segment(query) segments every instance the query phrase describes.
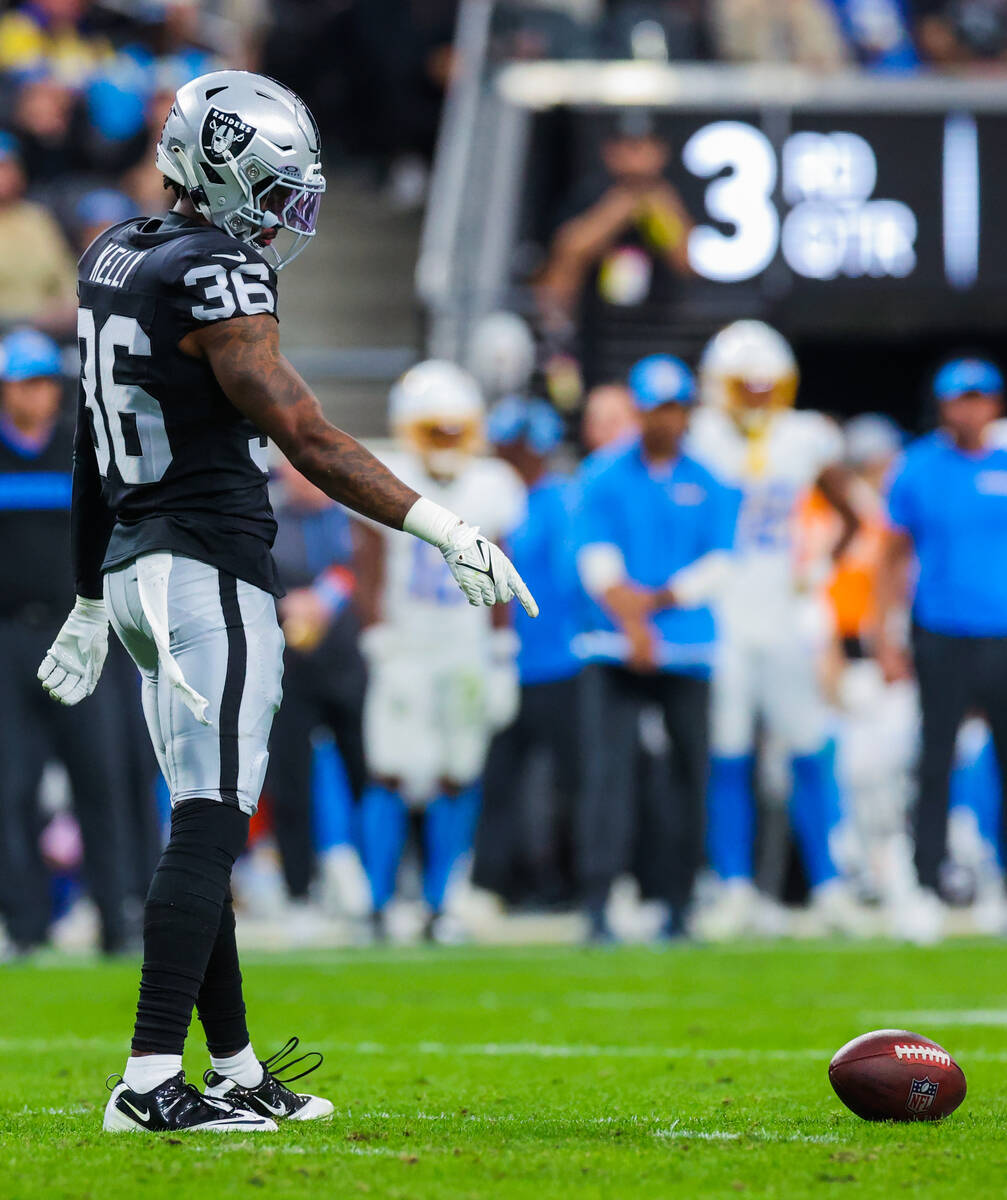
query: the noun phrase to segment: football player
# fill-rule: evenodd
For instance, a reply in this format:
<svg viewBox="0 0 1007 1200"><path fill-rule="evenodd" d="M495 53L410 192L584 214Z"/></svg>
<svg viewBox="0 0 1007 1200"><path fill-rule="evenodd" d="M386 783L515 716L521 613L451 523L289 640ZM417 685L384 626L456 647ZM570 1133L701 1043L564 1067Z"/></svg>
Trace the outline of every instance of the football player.
<svg viewBox="0 0 1007 1200"><path fill-rule="evenodd" d="M361 556L369 569L357 580L367 628L363 642L371 671L365 710L365 743L373 784L362 806L364 855L378 914L392 897L407 830L407 808L423 809L424 898L432 917L431 932L439 937L453 921L437 921L454 867L471 846L478 800L477 787L492 732L513 720L518 705L517 639L503 612L465 611L440 554L373 524L365 530L369 552ZM481 457L484 415L482 394L472 375L451 363L432 359L409 369L390 394L390 423L398 446L385 460L398 476L440 503L460 506L492 537L504 536L524 518L525 492L517 473L501 460Z"/></svg>
<svg viewBox="0 0 1007 1200"><path fill-rule="evenodd" d="M275 616L276 583L270 548L276 528L267 498L266 439L270 437L297 468L327 494L371 518L429 542L473 606L519 598L533 612L535 604L506 557L474 529L397 478L358 443L325 421L317 400L278 349L276 273L310 242L324 189L317 126L301 99L271 78L223 70L200 77L180 88L164 125L156 156L175 206L163 217L131 219L106 231L84 252L79 269L80 382L71 527L78 601L38 671L44 687L56 700L73 705L92 692L102 671L110 622L142 672L145 717L172 800L172 831L147 896L144 921L144 960L131 1057L104 1110L106 1131L273 1130L276 1119L304 1120L331 1114L331 1102L291 1091L283 1051L262 1063L253 1051L246 1024L229 886L232 864L243 849L266 769L268 732L281 695L282 638ZM211 1061L206 1095L185 1081L181 1056L194 1004L204 1027Z"/></svg>
<svg viewBox="0 0 1007 1200"><path fill-rule="evenodd" d="M720 601L721 642L714 684L711 780L708 803L711 863L724 885L714 913L707 914L711 929L736 935L746 931L761 911L753 885L753 760L760 721L770 742L784 747L792 773L791 820L818 911L828 925L854 926L856 914L830 853L829 833L839 819L838 800L827 736L827 711L818 677L813 610L801 588L795 562L794 529L799 500L816 484L841 517L843 528L833 554L841 552L859 528L842 463L843 444L838 428L820 413L793 410L798 384L798 367L790 346L778 332L759 321L739 321L722 330L707 346L699 368L704 402L693 418L689 451L715 474L742 492L732 569Z"/></svg>

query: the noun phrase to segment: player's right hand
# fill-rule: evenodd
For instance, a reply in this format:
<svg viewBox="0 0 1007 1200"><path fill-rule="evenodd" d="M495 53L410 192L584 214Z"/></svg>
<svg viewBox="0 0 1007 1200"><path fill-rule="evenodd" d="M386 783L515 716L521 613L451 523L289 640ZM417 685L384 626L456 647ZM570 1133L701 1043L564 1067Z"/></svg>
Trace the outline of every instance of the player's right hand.
<svg viewBox="0 0 1007 1200"><path fill-rule="evenodd" d="M442 553L456 581L472 606L493 605L517 598L530 617L537 617L539 610L536 602L519 574L502 550L480 534L477 528L458 521L447 544L441 546Z"/></svg>
<svg viewBox="0 0 1007 1200"><path fill-rule="evenodd" d="M43 687L53 698L66 705L75 705L92 693L101 674L108 648L108 621L103 601L78 597L75 605L39 668L37 675Z"/></svg>

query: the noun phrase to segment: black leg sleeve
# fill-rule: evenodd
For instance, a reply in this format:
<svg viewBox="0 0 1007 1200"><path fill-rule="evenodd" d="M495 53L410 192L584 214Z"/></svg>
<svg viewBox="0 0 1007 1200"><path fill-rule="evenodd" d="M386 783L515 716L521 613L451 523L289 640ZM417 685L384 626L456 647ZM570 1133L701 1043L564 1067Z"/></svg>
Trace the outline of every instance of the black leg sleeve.
<svg viewBox="0 0 1007 1200"><path fill-rule="evenodd" d="M133 1047L138 1052L181 1054L193 1010L218 938L233 864L247 842L249 818L235 807L211 799L195 799L179 805L172 813L171 835L151 884L144 910L144 959Z"/></svg>
<svg viewBox="0 0 1007 1200"><path fill-rule="evenodd" d="M225 901L217 937L207 964L203 982L196 1001L197 1012L204 1029L207 1046L211 1054L222 1057L236 1053L250 1042L246 1021L241 974L235 937L235 919L230 892Z"/></svg>

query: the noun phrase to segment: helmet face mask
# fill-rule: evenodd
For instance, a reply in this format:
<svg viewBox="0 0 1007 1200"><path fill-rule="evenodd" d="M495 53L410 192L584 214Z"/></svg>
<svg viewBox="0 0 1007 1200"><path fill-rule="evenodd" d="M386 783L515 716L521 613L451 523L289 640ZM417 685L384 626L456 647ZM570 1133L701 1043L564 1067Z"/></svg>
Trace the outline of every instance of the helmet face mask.
<svg viewBox="0 0 1007 1200"><path fill-rule="evenodd" d="M279 271L303 249L314 233L325 182L321 172L318 129L308 109L292 91L267 77L239 71L220 71L199 77L179 90L166 120L157 151L157 162L164 175L182 188L203 217L233 237L262 247ZM290 234L289 245L282 253L272 242L280 230Z"/></svg>

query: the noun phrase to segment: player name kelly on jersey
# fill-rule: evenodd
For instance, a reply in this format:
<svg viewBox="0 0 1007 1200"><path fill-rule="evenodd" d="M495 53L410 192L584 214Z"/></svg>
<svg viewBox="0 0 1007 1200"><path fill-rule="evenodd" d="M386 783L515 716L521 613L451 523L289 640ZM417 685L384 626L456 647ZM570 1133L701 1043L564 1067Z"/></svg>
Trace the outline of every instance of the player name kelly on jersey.
<svg viewBox="0 0 1007 1200"><path fill-rule="evenodd" d="M123 288L132 273L150 252L145 250L130 250L123 246L112 243L107 246L97 258L88 278L88 282Z"/></svg>
<svg viewBox="0 0 1007 1200"><path fill-rule="evenodd" d="M78 588L82 595L100 594L100 569L119 565L140 554L160 550L198 559L274 593L279 591L270 551L276 528L267 493L266 442L255 426L231 405L206 362L179 349L185 335L206 323L276 312L276 274L254 248L196 220L172 212L161 219L133 219L104 232L87 250L80 261L78 333L81 361L75 465L74 538Z"/></svg>

